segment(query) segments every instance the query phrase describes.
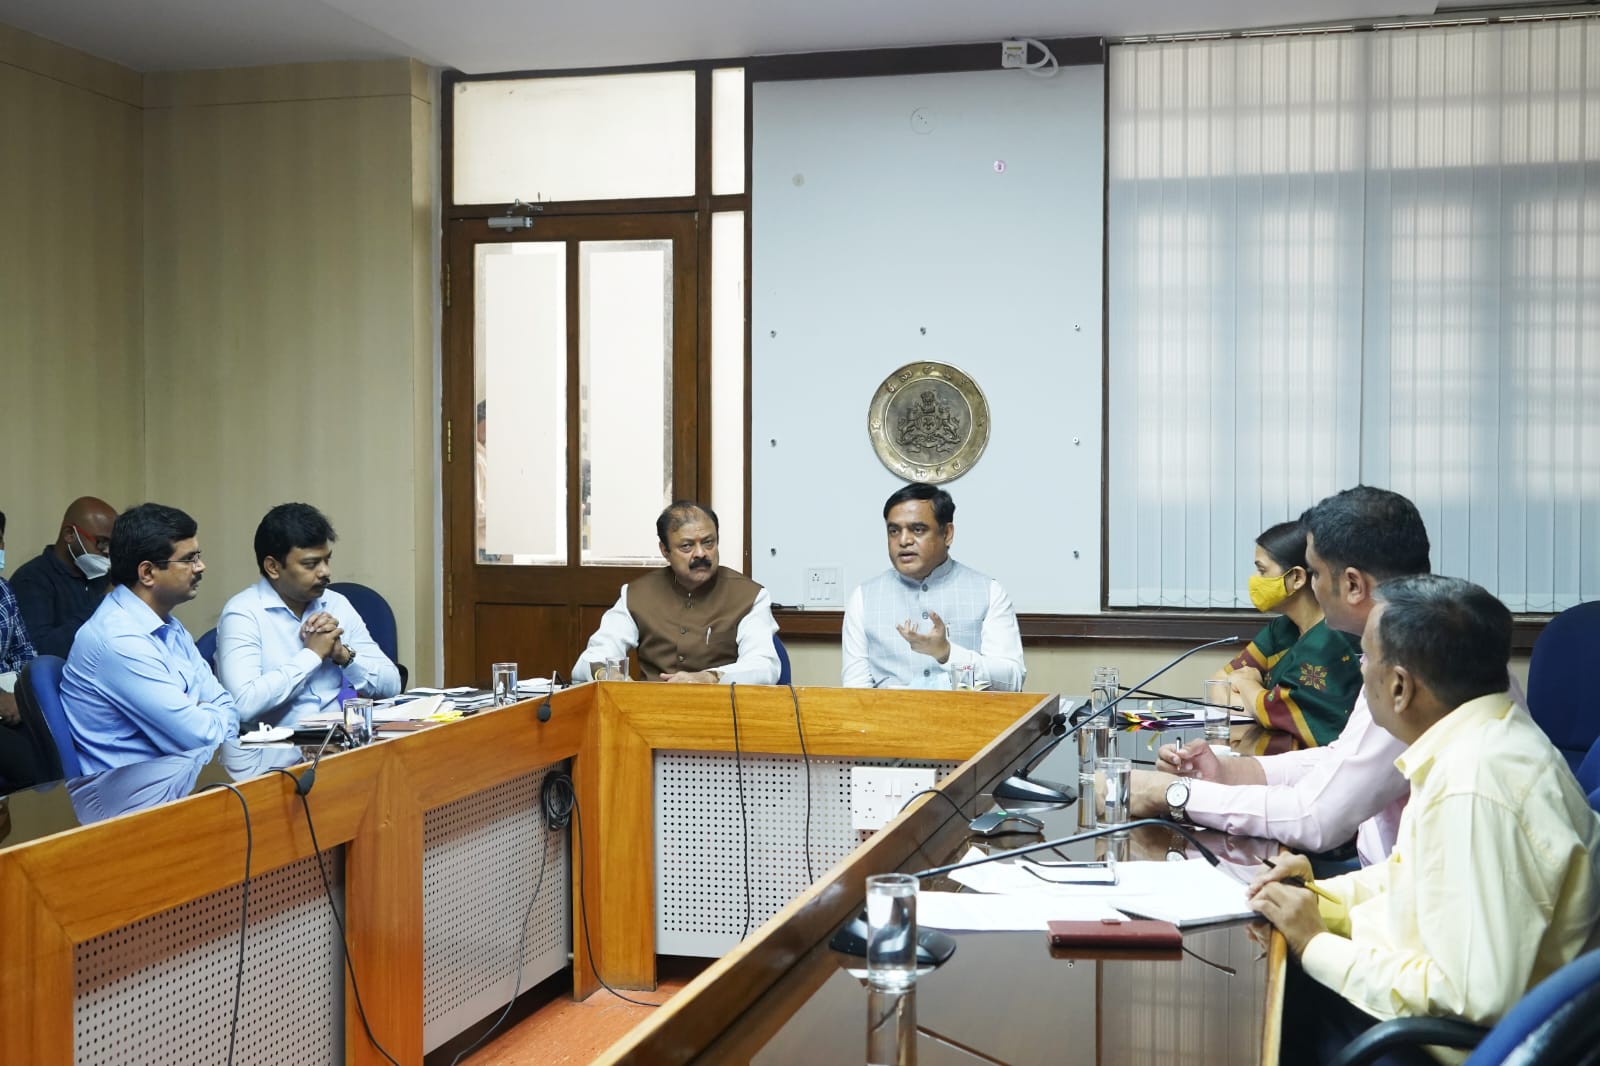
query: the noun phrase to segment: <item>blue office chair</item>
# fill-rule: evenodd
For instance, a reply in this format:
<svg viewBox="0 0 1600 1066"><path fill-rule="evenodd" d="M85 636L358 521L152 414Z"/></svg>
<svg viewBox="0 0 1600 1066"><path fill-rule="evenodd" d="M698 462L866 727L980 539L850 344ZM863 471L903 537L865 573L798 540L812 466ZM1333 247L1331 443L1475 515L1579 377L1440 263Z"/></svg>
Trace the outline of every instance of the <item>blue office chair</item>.
<svg viewBox="0 0 1600 1066"><path fill-rule="evenodd" d="M1450 1018L1407 1018L1385 1021L1364 1033L1345 1047L1333 1066L1359 1066L1390 1050L1428 1045L1474 1050L1464 1066L1497 1066L1513 1064L1561 1066L1594 1066L1600 1062L1600 951L1592 951L1577 958L1541 982L1508 1011L1492 1030Z"/></svg>
<svg viewBox="0 0 1600 1066"><path fill-rule="evenodd" d="M1600 739L1596 739L1574 771L1578 782L1585 791L1592 794L1600 787Z"/></svg>
<svg viewBox="0 0 1600 1066"><path fill-rule="evenodd" d="M381 594L367 586L352 582L334 582L329 585L330 589L345 596L361 617L374 641L387 657L396 664L400 677L402 690L408 687L409 671L398 659L398 641L397 626L393 610Z"/></svg>
<svg viewBox="0 0 1600 1066"><path fill-rule="evenodd" d="M1600 697L1596 696L1588 669L1600 651L1600 600L1574 606L1551 619L1535 642L1530 661L1527 700L1533 718L1568 759L1575 771L1600 734Z"/></svg>
<svg viewBox="0 0 1600 1066"><path fill-rule="evenodd" d="M195 641L196 647L201 656L211 668L213 673L217 673L216 653L217 649L217 628L213 627Z"/></svg>
<svg viewBox="0 0 1600 1066"><path fill-rule="evenodd" d="M61 681L65 660L57 656L39 655L24 668L18 684L19 694L25 686L24 700L29 700L42 718L54 743L54 753L60 766L47 767L54 773L51 779L79 777L83 772L60 697Z"/></svg>
<svg viewBox="0 0 1600 1066"><path fill-rule="evenodd" d="M792 677L791 665L787 651L783 643L775 632L773 641L780 665L780 672L776 684L781 685L787 685L791 683Z"/></svg>

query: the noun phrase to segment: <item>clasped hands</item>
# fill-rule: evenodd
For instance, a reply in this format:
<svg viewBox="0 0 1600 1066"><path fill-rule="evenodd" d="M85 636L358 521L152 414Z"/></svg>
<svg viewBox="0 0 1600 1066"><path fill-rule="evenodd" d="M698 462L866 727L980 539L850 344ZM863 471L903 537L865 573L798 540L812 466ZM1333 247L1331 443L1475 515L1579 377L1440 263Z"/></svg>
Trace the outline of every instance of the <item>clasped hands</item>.
<svg viewBox="0 0 1600 1066"><path fill-rule="evenodd" d="M327 611L319 611L303 620L300 633L303 646L311 649L325 661L331 658L337 666L343 667L349 663L354 656L353 651L342 642L342 627L336 618Z"/></svg>

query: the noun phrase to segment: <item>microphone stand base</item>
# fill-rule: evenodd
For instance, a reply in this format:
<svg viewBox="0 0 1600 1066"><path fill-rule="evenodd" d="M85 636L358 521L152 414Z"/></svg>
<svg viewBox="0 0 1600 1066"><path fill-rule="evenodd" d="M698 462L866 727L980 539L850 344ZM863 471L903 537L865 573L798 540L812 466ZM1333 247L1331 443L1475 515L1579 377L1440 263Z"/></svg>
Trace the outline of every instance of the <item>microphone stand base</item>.
<svg viewBox="0 0 1600 1066"><path fill-rule="evenodd" d="M1031 803L1069 805L1077 801L1077 791L1073 786L1041 780L1036 780L1020 775L1014 775L1009 777L993 790L995 800L1025 801Z"/></svg>

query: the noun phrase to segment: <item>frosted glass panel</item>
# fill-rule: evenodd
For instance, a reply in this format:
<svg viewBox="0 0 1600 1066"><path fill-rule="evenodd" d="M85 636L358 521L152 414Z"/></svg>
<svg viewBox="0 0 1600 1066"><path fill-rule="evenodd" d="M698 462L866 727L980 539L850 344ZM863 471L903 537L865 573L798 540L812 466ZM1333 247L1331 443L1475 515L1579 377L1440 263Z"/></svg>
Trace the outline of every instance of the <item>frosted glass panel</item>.
<svg viewBox="0 0 1600 1066"><path fill-rule="evenodd" d="M712 75L712 194L742 194L745 190L745 71L741 68L716 69Z"/></svg>
<svg viewBox="0 0 1600 1066"><path fill-rule="evenodd" d="M671 454L672 290L673 273L672 244L667 240L580 243L580 448L583 539L580 561L586 565L662 564L653 523L669 499L672 476Z"/></svg>
<svg viewBox="0 0 1600 1066"><path fill-rule="evenodd" d="M745 218L743 212L715 213L712 226L712 291L711 295L712 363L712 484L711 505L718 513L722 563L742 570L744 545L745 403L745 301L744 272Z"/></svg>
<svg viewBox="0 0 1600 1066"><path fill-rule="evenodd" d="M694 194L694 72L683 71L621 75L464 82L455 85L453 199L459 204L677 196Z"/></svg>
<svg viewBox="0 0 1600 1066"><path fill-rule="evenodd" d="M559 243L479 244L475 252L476 546L480 564L563 564L567 561L566 522L566 393L565 246Z"/></svg>

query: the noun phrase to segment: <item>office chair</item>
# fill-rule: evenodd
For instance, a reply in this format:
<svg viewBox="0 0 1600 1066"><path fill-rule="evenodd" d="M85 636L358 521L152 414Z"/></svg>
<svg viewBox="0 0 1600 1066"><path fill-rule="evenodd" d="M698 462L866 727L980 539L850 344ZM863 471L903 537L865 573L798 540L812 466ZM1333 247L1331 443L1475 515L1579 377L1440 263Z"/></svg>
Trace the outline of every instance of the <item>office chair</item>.
<svg viewBox="0 0 1600 1066"><path fill-rule="evenodd" d="M773 641L780 665L780 672L776 683L781 686L790 684L792 679L791 664L785 647L778 635L774 634Z"/></svg>
<svg viewBox="0 0 1600 1066"><path fill-rule="evenodd" d="M398 659L398 643L397 626L393 610L381 594L367 586L352 582L334 582L329 585L330 589L346 597L364 622L370 635L383 653L398 667L402 691L408 687L409 671Z"/></svg>
<svg viewBox="0 0 1600 1066"><path fill-rule="evenodd" d="M17 685L18 706L26 719L33 714L46 725L42 735L50 740L49 751L41 752L48 775L43 780L81 777L83 771L60 698L61 679L66 660L57 656L40 655L25 666Z"/></svg>
<svg viewBox="0 0 1600 1066"><path fill-rule="evenodd" d="M195 641L198 652L212 670L213 674L217 674L218 669L216 661L217 641L217 628L213 627Z"/></svg>
<svg viewBox="0 0 1600 1066"><path fill-rule="evenodd" d="M1600 949L1583 954L1544 980L1513 1006L1492 1030L1450 1018L1402 1018L1383 1022L1362 1034L1345 1047L1333 1066L1360 1066L1388 1050L1429 1045L1473 1050L1464 1066L1536 1066L1595 1066L1600 1063Z"/></svg>
<svg viewBox="0 0 1600 1066"><path fill-rule="evenodd" d="M32 696L29 670L31 663L24 666L18 677L14 694L20 720L17 726L0 733L0 792L9 792L60 779L62 775L56 745L36 699Z"/></svg>
<svg viewBox="0 0 1600 1066"><path fill-rule="evenodd" d="M1536 641L1531 655L1526 696L1530 713L1575 770L1600 735L1600 698L1595 695L1588 669L1600 648L1600 600L1575 605L1551 619Z"/></svg>
<svg viewBox="0 0 1600 1066"><path fill-rule="evenodd" d="M1585 792L1591 793L1600 788L1600 739L1596 739L1574 771L1576 779Z"/></svg>

